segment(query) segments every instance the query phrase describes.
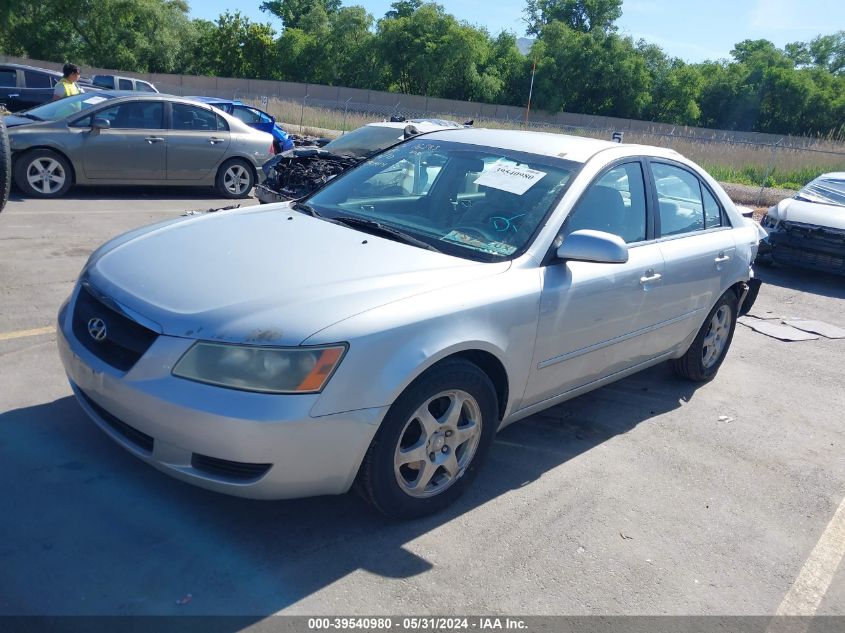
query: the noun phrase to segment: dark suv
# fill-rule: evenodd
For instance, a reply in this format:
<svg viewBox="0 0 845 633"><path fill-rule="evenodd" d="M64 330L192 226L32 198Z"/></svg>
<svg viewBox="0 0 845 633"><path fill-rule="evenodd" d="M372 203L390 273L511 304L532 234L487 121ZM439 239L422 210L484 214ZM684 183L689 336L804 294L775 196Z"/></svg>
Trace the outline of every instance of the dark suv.
<svg viewBox="0 0 845 633"><path fill-rule="evenodd" d="M8 63L9 64L0 64L0 103L4 104L9 111L15 112L33 107L52 100L55 85L62 77L62 73L47 69L25 65ZM87 82L79 81L78 85L85 90L96 89Z"/></svg>

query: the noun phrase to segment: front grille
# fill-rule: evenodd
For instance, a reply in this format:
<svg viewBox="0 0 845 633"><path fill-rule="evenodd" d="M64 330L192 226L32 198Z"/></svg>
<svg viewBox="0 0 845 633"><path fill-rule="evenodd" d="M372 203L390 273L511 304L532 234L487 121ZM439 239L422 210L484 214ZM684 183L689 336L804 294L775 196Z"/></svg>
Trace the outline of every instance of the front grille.
<svg viewBox="0 0 845 633"><path fill-rule="evenodd" d="M90 352L111 366L121 371L127 372L147 350L157 338L157 334L106 305L83 287L80 291L76 301L72 323L73 332L78 341ZM88 326L91 319L101 319L106 325L106 338L101 341L95 340L89 333Z"/></svg>
<svg viewBox="0 0 845 633"><path fill-rule="evenodd" d="M191 464L193 468L211 475L231 480L244 481L254 480L263 476L270 468L273 464L262 464L235 462L195 453L192 456Z"/></svg>
<svg viewBox="0 0 845 633"><path fill-rule="evenodd" d="M109 427L135 446L148 454L152 454L154 443L154 439L150 436L142 432L127 424L110 413L94 401L86 394L81 389L79 392L85 401Z"/></svg>

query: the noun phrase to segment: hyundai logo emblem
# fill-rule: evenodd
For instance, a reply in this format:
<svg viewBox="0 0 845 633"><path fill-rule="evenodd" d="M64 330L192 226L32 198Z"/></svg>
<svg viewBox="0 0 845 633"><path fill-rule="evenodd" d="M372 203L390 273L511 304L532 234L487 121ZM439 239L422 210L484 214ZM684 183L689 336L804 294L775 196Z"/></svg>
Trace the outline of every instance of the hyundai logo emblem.
<svg viewBox="0 0 845 633"><path fill-rule="evenodd" d="M100 342L106 339L107 335L107 327L105 322L101 318L95 317L88 320L87 329L89 334L94 341Z"/></svg>

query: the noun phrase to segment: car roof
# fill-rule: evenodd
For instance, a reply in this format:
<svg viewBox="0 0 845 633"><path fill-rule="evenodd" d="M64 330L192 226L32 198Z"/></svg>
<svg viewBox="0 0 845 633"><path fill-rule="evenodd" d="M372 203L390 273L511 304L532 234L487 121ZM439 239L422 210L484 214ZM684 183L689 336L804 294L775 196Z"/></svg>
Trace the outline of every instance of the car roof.
<svg viewBox="0 0 845 633"><path fill-rule="evenodd" d="M2 63L0 66L10 68L42 72L52 75L57 76L62 76L61 72L39 67L21 64L13 63Z"/></svg>
<svg viewBox="0 0 845 633"><path fill-rule="evenodd" d="M679 159L679 154L673 150L650 146L618 143L616 142L563 134L517 130L506 130L479 128L461 128L459 129L445 129L427 134L425 138L507 149L553 157L583 163L599 152L606 150L623 149L632 154L641 153L647 155Z"/></svg>

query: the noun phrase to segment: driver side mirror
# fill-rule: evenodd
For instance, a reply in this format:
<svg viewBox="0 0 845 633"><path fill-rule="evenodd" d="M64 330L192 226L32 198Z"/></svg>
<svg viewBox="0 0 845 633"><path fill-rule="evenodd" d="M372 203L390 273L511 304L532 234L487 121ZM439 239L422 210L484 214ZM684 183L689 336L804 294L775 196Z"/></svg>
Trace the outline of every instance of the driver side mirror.
<svg viewBox="0 0 845 633"><path fill-rule="evenodd" d="M109 120L103 117L94 117L92 123L92 131L98 132L104 129L110 129L111 125Z"/></svg>
<svg viewBox="0 0 845 633"><path fill-rule="evenodd" d="M621 237L606 232L586 229L575 231L564 238L563 242L558 248L556 252L557 257L562 260L568 260L604 263L626 263L628 259L628 247Z"/></svg>

